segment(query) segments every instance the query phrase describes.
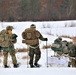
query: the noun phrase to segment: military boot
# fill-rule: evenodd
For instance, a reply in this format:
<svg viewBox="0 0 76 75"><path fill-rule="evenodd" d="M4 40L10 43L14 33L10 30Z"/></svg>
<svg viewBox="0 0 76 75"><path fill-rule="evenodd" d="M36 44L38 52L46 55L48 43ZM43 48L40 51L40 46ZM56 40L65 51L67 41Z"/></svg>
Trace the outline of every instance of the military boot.
<svg viewBox="0 0 76 75"><path fill-rule="evenodd" d="M36 67L40 67L41 65L37 63L35 63L34 64Z"/></svg>
<svg viewBox="0 0 76 75"><path fill-rule="evenodd" d="M9 66L5 65L4 64L4 68L9 68Z"/></svg>
<svg viewBox="0 0 76 75"><path fill-rule="evenodd" d="M30 65L30 68L34 68L35 66L34 65Z"/></svg>
<svg viewBox="0 0 76 75"><path fill-rule="evenodd" d="M68 67L72 66L68 64Z"/></svg>
<svg viewBox="0 0 76 75"><path fill-rule="evenodd" d="M19 64L14 64L14 68L18 68L19 66Z"/></svg>

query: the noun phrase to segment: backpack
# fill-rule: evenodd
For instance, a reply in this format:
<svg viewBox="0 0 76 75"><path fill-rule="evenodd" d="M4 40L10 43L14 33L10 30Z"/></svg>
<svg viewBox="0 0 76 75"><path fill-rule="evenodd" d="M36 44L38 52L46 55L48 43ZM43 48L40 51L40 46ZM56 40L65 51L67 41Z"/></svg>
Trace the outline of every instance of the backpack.
<svg viewBox="0 0 76 75"><path fill-rule="evenodd" d="M0 47L3 47L1 48L6 47L13 46L13 44L17 42L17 38L16 40L17 35L15 34L10 35L10 37L7 33L7 30L2 30L0 33Z"/></svg>
<svg viewBox="0 0 76 75"><path fill-rule="evenodd" d="M41 36L40 35L39 31L35 30L32 29L32 28L29 28L25 29L25 30L22 34L23 39L26 39L21 41L23 42L21 43L26 43L28 45L34 45L39 44L39 40L37 39Z"/></svg>
<svg viewBox="0 0 76 75"><path fill-rule="evenodd" d="M4 41L4 35L6 34L6 30L2 30L0 33L0 46L2 46L2 42Z"/></svg>

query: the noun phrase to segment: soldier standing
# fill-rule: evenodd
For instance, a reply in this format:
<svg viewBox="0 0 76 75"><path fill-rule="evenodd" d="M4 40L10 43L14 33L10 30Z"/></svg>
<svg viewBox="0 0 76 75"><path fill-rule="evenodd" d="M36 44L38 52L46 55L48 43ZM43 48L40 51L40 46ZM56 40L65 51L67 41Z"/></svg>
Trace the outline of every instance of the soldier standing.
<svg viewBox="0 0 76 75"><path fill-rule="evenodd" d="M43 38L43 37L39 31L35 29L37 28L36 27L33 23L30 27L30 28L25 29L25 30L22 34L22 36L24 40L22 42L27 44L28 46L29 44L29 55L30 59L29 63L31 68L36 67L34 66L39 67L41 66L39 65L38 62L41 56L41 52L39 46L39 39L43 41L47 41L48 39L47 38ZM34 56L35 54L35 62L33 64Z"/></svg>
<svg viewBox="0 0 76 75"><path fill-rule="evenodd" d="M1 45L3 52L4 58L3 62L4 66L4 68L9 68L9 67L7 64L8 54L9 52L12 58L13 67L17 68L19 65L18 63L17 65L17 62L15 54L14 43L16 43L17 39L16 40L17 36L16 34L12 34L12 31L13 27L12 26L8 26L7 25L6 30L2 30L5 31L5 35L4 33L2 36L3 41Z"/></svg>

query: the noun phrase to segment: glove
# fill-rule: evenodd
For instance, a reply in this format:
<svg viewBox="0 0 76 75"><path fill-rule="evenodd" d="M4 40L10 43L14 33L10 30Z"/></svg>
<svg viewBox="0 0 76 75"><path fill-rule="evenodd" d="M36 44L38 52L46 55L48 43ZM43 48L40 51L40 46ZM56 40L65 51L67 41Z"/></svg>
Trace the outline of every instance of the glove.
<svg viewBox="0 0 76 75"><path fill-rule="evenodd" d="M48 41L48 38L45 38L45 41Z"/></svg>

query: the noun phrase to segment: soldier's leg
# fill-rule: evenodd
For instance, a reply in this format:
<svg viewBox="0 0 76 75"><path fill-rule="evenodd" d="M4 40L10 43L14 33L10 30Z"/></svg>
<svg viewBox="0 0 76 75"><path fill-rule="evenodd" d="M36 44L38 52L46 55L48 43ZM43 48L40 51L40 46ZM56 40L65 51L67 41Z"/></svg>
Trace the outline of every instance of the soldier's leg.
<svg viewBox="0 0 76 75"><path fill-rule="evenodd" d="M39 46L35 51L36 56L35 57L35 65L37 65L39 60L41 56L41 52Z"/></svg>
<svg viewBox="0 0 76 75"><path fill-rule="evenodd" d="M72 64L70 63L72 63L72 59L70 57L69 59L70 61L68 63L68 67L71 67Z"/></svg>
<svg viewBox="0 0 76 75"><path fill-rule="evenodd" d="M15 50L10 50L10 54L12 58L12 62L13 64L17 64L17 60L15 54Z"/></svg>
<svg viewBox="0 0 76 75"><path fill-rule="evenodd" d="M5 51L3 51L4 58L3 62L4 66L7 66L7 62L8 56L8 51L3 50Z"/></svg>
<svg viewBox="0 0 76 75"><path fill-rule="evenodd" d="M14 66L14 67L18 67L20 65L17 64L17 60L15 54L15 50L10 50L10 54L12 58L12 62Z"/></svg>
<svg viewBox="0 0 76 75"><path fill-rule="evenodd" d="M68 67L72 66L71 65L71 62L68 62Z"/></svg>
<svg viewBox="0 0 76 75"><path fill-rule="evenodd" d="M72 59L72 67L75 67L75 59Z"/></svg>
<svg viewBox="0 0 76 75"><path fill-rule="evenodd" d="M29 47L29 52L30 62L29 60L30 67L34 67L33 63L34 57L34 49L30 48Z"/></svg>
<svg viewBox="0 0 76 75"><path fill-rule="evenodd" d="M75 68L76 66L76 58L75 60Z"/></svg>

